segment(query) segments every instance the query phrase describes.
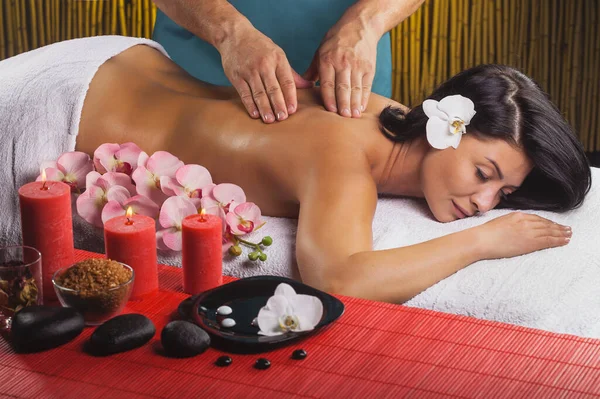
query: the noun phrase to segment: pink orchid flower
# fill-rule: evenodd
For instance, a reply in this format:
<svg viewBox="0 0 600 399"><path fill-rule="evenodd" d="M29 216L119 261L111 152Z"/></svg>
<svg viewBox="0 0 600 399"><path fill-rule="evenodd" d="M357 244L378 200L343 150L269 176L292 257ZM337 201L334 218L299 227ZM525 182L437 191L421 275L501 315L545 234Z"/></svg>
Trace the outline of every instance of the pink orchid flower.
<svg viewBox="0 0 600 399"><path fill-rule="evenodd" d="M161 178L161 187L164 194L171 196L183 196L188 197L197 208L200 208L203 188L213 185L212 178L209 171L205 167L194 164L186 165L177 170L174 178L167 177Z"/></svg>
<svg viewBox="0 0 600 399"><path fill-rule="evenodd" d="M60 156L56 162L43 162L40 168L45 170L47 180L52 181L62 181L70 186L72 193L84 189L86 182L86 177L89 172L93 171L93 164L91 158L86 153L75 151L65 153ZM36 181L41 181L41 175L37 177Z"/></svg>
<svg viewBox="0 0 600 399"><path fill-rule="evenodd" d="M215 186L216 188L216 184L212 183L202 188L202 194L201 198L207 197L210 196L211 193L214 188Z"/></svg>
<svg viewBox="0 0 600 399"><path fill-rule="evenodd" d="M203 190L203 196L201 202L202 208L204 208L207 214L213 214L221 217L225 223L226 220L226 216L230 209L234 208L237 205L246 202L246 197L244 191L239 186L228 183L223 183L212 187L212 189Z"/></svg>
<svg viewBox="0 0 600 399"><path fill-rule="evenodd" d="M106 143L99 146L94 153L93 163L97 171L101 173L112 172L120 172L129 175L137 168L139 156L142 151L136 144L130 142L119 145L115 143Z"/></svg>
<svg viewBox="0 0 600 399"><path fill-rule="evenodd" d="M196 207L188 197L175 196L165 200L161 208L159 218L159 223L164 228L157 232L157 245L159 249L168 249L176 251L181 251L182 247L182 222L185 217L197 213Z"/></svg>
<svg viewBox="0 0 600 399"><path fill-rule="evenodd" d="M136 184L137 192L149 198L158 205L162 205L169 196L161 191L162 182L166 183L168 180L165 178L175 178L177 171L184 166L183 162L173 155L164 151L157 151L150 158L146 153L142 151L139 156L138 161L138 166L133 173L132 177Z"/></svg>
<svg viewBox="0 0 600 399"><path fill-rule="evenodd" d="M107 203L112 200L117 201L124 202L133 195L135 195L135 188L131 182L131 178L127 175L122 173L111 172L101 175L97 172L93 171L86 176L86 191L77 198L76 205L78 214L86 221L98 227L103 227L102 211Z"/></svg>
<svg viewBox="0 0 600 399"><path fill-rule="evenodd" d="M127 208L131 207L134 214L138 214L148 216L155 219L159 216L159 209L158 205L148 198L141 195L126 198L123 202L123 196L110 195L113 199L109 200L105 205L102 211L101 216L102 222L105 223L110 219L116 217L126 215Z"/></svg>
<svg viewBox="0 0 600 399"><path fill-rule="evenodd" d="M229 227L232 234L235 235L243 235L248 234L262 227L266 223L260 218L262 217L261 212L258 206L251 202L245 202L235 206L232 211L228 212L226 216L226 222Z"/></svg>

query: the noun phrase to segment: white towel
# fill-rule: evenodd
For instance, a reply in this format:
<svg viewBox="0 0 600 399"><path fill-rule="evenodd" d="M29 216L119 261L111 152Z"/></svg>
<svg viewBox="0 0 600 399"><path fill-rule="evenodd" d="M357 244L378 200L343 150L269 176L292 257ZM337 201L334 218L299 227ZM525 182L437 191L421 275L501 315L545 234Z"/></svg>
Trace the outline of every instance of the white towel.
<svg viewBox="0 0 600 399"><path fill-rule="evenodd" d="M405 305L503 322L560 333L566 333L580 336L600 338L600 168L592 168L592 188L581 207L565 213L557 213L542 211L526 211L572 227L573 235L570 243L566 246L544 250L512 258L476 262L434 285L409 301ZM374 228L377 232L376 248L381 249L413 244L472 227L510 212L509 210L493 210L480 217L468 218L446 224L438 223L422 216L426 209L413 203L393 204L394 199L378 210ZM402 221L391 226L384 220ZM387 226L388 234L380 234Z"/></svg>
<svg viewBox="0 0 600 399"><path fill-rule="evenodd" d="M20 243L20 217L17 191L20 186L36 179L41 162L47 160L56 160L62 153L74 150L83 103L90 83L98 68L108 59L137 44L144 44L155 48L167 55L159 44L150 40L117 36L101 36L60 42L18 55L0 62L0 136L1 140L0 163L0 207L1 211L0 234L0 245Z"/></svg>

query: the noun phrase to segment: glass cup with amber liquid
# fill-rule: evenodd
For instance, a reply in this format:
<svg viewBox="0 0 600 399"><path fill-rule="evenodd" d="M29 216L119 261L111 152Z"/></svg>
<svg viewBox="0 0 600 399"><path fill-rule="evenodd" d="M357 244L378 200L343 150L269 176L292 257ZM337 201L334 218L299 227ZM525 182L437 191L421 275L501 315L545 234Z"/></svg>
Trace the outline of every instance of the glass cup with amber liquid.
<svg viewBox="0 0 600 399"><path fill-rule="evenodd" d="M11 325L11 320L15 313L27 306L42 304L42 274L41 253L33 247L23 246L9 246L7 247L0 247L0 330L9 330Z"/></svg>

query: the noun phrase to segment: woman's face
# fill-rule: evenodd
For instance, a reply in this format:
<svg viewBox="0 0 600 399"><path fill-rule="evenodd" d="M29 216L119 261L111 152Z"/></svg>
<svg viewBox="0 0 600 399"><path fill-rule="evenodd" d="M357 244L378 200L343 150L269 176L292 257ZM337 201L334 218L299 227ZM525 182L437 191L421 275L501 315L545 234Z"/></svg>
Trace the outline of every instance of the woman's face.
<svg viewBox="0 0 600 399"><path fill-rule="evenodd" d="M515 191L522 183L532 169L532 163L520 149L515 148L503 140L481 140L468 133L463 136L457 149L450 147L443 150L437 150L431 149L424 158L421 170L421 178L423 194L435 218L441 222L449 222L493 209L501 200L503 195L507 195Z"/></svg>

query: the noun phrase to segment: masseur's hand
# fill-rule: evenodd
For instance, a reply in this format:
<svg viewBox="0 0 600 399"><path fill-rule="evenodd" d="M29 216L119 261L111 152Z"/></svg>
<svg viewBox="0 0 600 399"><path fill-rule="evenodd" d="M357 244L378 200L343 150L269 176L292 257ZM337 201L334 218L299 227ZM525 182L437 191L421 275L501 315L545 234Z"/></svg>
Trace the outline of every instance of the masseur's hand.
<svg viewBox="0 0 600 399"><path fill-rule="evenodd" d="M328 32L316 53L310 66L303 76L309 80L320 80L321 94L326 109L346 117L360 117L362 112L367 107L375 72L378 39L380 35L357 20L347 21L342 19Z"/></svg>
<svg viewBox="0 0 600 399"><path fill-rule="evenodd" d="M283 50L269 38L254 28L240 29L231 39L224 42L218 49L221 54L224 71L226 75L239 94L246 109L252 118L260 117L266 123L285 120L291 114L297 110L297 99L296 88L305 88L312 87L313 83L304 79L295 71L291 67Z"/></svg>
<svg viewBox="0 0 600 399"><path fill-rule="evenodd" d="M474 228L478 231L478 243L481 247L483 258L488 259L508 258L521 255L548 248L562 246L568 244L572 233L570 227L561 225L537 215L515 212L494 219Z"/></svg>

